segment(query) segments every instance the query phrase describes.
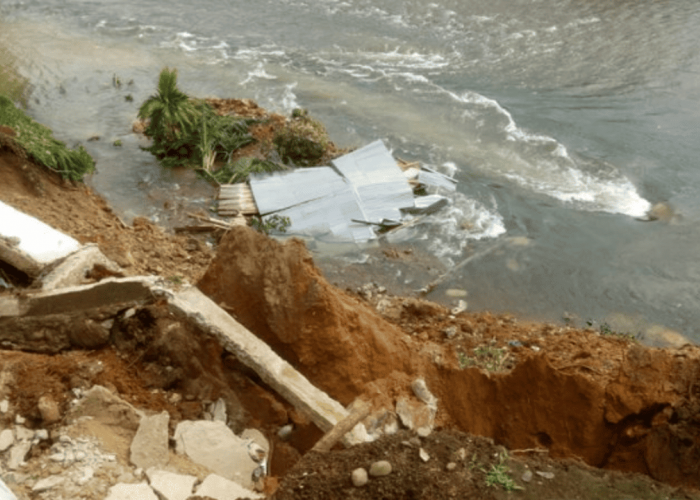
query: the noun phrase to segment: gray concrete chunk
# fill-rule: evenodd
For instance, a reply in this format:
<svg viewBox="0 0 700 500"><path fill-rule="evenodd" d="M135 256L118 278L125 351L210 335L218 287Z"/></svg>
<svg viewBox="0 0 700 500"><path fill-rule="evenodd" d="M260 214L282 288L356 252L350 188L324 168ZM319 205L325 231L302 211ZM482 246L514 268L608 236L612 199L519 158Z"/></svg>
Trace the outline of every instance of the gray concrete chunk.
<svg viewBox="0 0 700 500"><path fill-rule="evenodd" d="M255 499L264 498L264 495L259 494L247 489L232 481L226 479L215 474L207 476L195 493L201 497L209 497L215 500L237 500L241 498L248 498Z"/></svg>
<svg viewBox="0 0 700 500"><path fill-rule="evenodd" d="M198 477L187 475L177 474L170 472L151 468L146 472L152 489L165 500L185 500L192 495L194 485Z"/></svg>
<svg viewBox="0 0 700 500"><path fill-rule="evenodd" d="M151 416L145 416L141 419L139 427L132 441L130 448L130 460L136 466L145 470L151 467L162 467L168 462L168 425L170 416L166 410L161 413Z"/></svg>

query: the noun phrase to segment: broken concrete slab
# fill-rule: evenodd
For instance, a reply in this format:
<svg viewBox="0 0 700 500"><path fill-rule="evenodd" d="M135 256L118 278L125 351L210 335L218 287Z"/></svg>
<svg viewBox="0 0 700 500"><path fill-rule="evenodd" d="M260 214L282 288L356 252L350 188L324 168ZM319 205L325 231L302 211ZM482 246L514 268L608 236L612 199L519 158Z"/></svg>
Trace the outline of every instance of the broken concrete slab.
<svg viewBox="0 0 700 500"><path fill-rule="evenodd" d="M233 481L245 487L253 487L253 472L259 465L249 457L248 442L237 436L221 421L183 421L179 423L175 431L174 437L177 452L188 456L193 462L203 465L223 477Z"/></svg>
<svg viewBox="0 0 700 500"><path fill-rule="evenodd" d="M0 201L0 241L0 259L4 260L32 277L36 276L47 265L74 252L80 248L80 242L58 231L35 218L25 214Z"/></svg>
<svg viewBox="0 0 700 500"><path fill-rule="evenodd" d="M151 488L164 500L185 500L191 496L193 491L194 486L197 481L197 477L189 475L176 474L171 472L150 468L146 472Z"/></svg>
<svg viewBox="0 0 700 500"><path fill-rule="evenodd" d="M30 450L32 445L31 441L27 440L23 440L15 443L9 450L9 457L7 463L7 467L12 470L16 470L25 464L24 460Z"/></svg>
<svg viewBox="0 0 700 500"><path fill-rule="evenodd" d="M168 460L168 425L170 416L167 411L163 411L162 413L150 416L145 416L141 418L139 427L130 445L130 460L135 466L146 470L152 467L161 467L167 464Z"/></svg>
<svg viewBox="0 0 700 500"><path fill-rule="evenodd" d="M105 500L159 500L157 496L147 483L132 484L120 483L111 487Z"/></svg>
<svg viewBox="0 0 700 500"><path fill-rule="evenodd" d="M268 385L305 415L324 432L328 432L339 422L347 416L348 412L342 405L317 388L287 362L280 357L265 343L249 331L195 287L188 287L176 292L164 288L154 289L154 293L166 297L173 312L216 338L226 350L234 354L244 364L255 371ZM345 444L357 444L368 440L363 424L358 424L344 439Z"/></svg>
<svg viewBox="0 0 700 500"><path fill-rule="evenodd" d="M87 274L97 265L117 274L121 271L119 266L107 258L99 249L97 245L93 244L88 244L69 255L49 273L41 279L42 285L42 290L47 291L54 290L83 284Z"/></svg>
<svg viewBox="0 0 700 500"><path fill-rule="evenodd" d="M1 478L0 479L0 500L17 500L17 498L14 494L7 486Z"/></svg>
<svg viewBox="0 0 700 500"><path fill-rule="evenodd" d="M5 429L0 432L0 452L3 452L10 448L14 443L14 432L10 429Z"/></svg>
<svg viewBox="0 0 700 500"><path fill-rule="evenodd" d="M73 347L82 348L95 348L106 344L110 332L104 325L120 311L125 308L154 301L150 288L157 280L153 277L129 278L108 278L98 283L54 290L0 298L0 346L11 349L19 349L33 352L54 353Z"/></svg>
<svg viewBox="0 0 700 500"><path fill-rule="evenodd" d="M259 499L265 496L243 487L236 483L215 474L208 475L196 491L196 495L200 497L209 497L215 500L237 500L242 498Z"/></svg>

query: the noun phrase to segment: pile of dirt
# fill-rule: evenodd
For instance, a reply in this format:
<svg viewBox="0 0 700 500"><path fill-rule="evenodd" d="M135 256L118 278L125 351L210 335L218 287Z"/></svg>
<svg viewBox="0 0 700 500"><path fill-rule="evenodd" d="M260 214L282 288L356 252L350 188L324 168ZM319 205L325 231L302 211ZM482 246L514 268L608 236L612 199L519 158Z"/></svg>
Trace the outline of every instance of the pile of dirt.
<svg viewBox="0 0 700 500"><path fill-rule="evenodd" d="M409 392L412 379L424 377L430 390L439 398L438 425L492 438L510 449L539 449L559 458L578 457L593 466L644 473L671 484L700 488L700 428L697 416L700 348L688 346L677 351L648 348L626 338L606 337L592 331L535 324L518 324L514 317L453 312L437 304L413 298L382 297L374 307L330 285L317 269L301 241L291 240L282 245L247 228L237 228L224 235L217 253L198 286L329 395L346 404L360 396L392 409L398 396Z"/></svg>

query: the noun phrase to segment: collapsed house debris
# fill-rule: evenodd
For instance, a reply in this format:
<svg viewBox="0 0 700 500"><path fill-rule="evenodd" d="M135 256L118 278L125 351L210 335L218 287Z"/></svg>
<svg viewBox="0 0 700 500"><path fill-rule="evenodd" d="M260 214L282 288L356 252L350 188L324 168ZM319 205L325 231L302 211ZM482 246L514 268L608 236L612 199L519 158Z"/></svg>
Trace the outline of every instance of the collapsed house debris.
<svg viewBox="0 0 700 500"><path fill-rule="evenodd" d="M334 160L331 167L312 167L251 176L249 189L245 184L222 185L219 192L219 215L237 214L288 217L290 224L286 231L292 234L321 236L328 235L336 240L360 243L375 239L379 228L396 227L410 219L410 214L430 214L448 204L448 198L438 194L414 197L411 182L454 192L456 183L454 179L426 167L422 169L412 168L402 171L382 141L378 140L368 145Z"/></svg>

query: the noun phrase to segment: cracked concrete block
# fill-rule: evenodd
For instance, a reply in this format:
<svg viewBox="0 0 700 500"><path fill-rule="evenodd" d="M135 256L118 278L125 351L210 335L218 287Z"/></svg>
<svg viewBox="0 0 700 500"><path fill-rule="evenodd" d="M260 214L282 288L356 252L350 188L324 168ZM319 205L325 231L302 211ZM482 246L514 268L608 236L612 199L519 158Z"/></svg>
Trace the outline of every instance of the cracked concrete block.
<svg viewBox="0 0 700 500"><path fill-rule="evenodd" d="M77 240L58 231L46 224L0 201L0 218L3 222L0 232L0 258L32 277L37 276L45 266L59 259L63 258L80 248L80 244Z"/></svg>
<svg viewBox="0 0 700 500"><path fill-rule="evenodd" d="M91 271L95 265L99 265L114 273L120 273L119 266L107 258L99 249L97 245L93 244L89 244L84 246L68 256L54 269L42 279L42 290L47 291L84 284L83 283L86 278L87 273Z"/></svg>
<svg viewBox="0 0 700 500"><path fill-rule="evenodd" d="M248 441L237 436L223 423L219 421L202 421L183 421L179 423L175 431L176 451L181 454L185 454L193 461L207 467L217 474L246 487L253 487L252 474L259 464L252 460L248 451Z"/></svg>
<svg viewBox="0 0 700 500"><path fill-rule="evenodd" d="M145 470L154 467L161 467L167 464L168 460L168 425L170 416L166 410L161 413L156 415L142 417L137 431L130 445L130 460L135 466Z"/></svg>
<svg viewBox="0 0 700 500"><path fill-rule="evenodd" d="M264 495L259 494L240 485L215 474L208 475L197 490L196 495L202 497L209 497L215 500L237 500L241 498L249 499L257 499L264 498Z"/></svg>
<svg viewBox="0 0 700 500"><path fill-rule="evenodd" d="M185 500L191 496L193 491L194 485L197 481L197 477L189 475L176 474L171 472L151 468L146 472L152 489L164 500Z"/></svg>
<svg viewBox="0 0 700 500"><path fill-rule="evenodd" d="M105 500L160 500L147 483L131 484L120 483L111 487L108 495Z"/></svg>

